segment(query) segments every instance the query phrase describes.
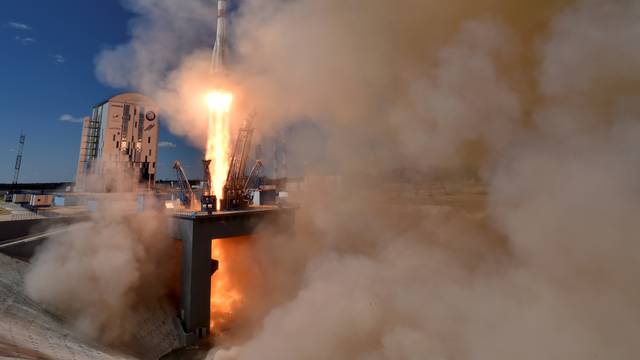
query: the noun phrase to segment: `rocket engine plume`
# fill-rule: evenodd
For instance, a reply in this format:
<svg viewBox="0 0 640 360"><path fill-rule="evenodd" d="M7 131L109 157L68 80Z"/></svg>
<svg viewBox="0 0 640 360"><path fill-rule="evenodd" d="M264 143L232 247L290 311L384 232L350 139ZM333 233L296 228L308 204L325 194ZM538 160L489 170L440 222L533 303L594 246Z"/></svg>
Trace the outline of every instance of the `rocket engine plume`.
<svg viewBox="0 0 640 360"><path fill-rule="evenodd" d="M229 146L230 130L228 117L233 97L231 93L221 89L219 89L206 94L205 99L209 110L207 147L206 149L205 158L211 160L210 172L213 178L212 189L219 199L221 197L225 179L229 164L229 156L228 152ZM216 37L213 49L211 61L211 72L215 75L225 75L225 56L226 48L225 41L227 0L218 0L217 24Z"/></svg>
<svg viewBox="0 0 640 360"><path fill-rule="evenodd" d="M212 176L212 190L219 198L222 196L224 184L229 165L229 146L230 140L229 113L233 98L232 93L222 90L218 90L207 94L205 99L209 109L209 128L205 158L211 160L210 167L210 172Z"/></svg>
<svg viewBox="0 0 640 360"><path fill-rule="evenodd" d="M229 115L233 99L233 94L217 85L215 90L205 95L205 101L208 107L208 133L206 154L206 159L213 160L209 167L212 175L212 192L218 196L218 208L223 195L223 191L229 167L230 157L229 151L230 143L230 136ZM228 258L225 249L219 241L212 241L212 257L220 261L221 266L211 280L212 284L211 303L212 321L210 325L212 331L219 330L221 325L220 321L214 325L214 318L221 318L215 314L229 316L233 311L234 306L241 297L231 281L231 276L226 267ZM226 52L225 37L227 0L218 0L217 26L216 37L212 53L210 70L214 77L218 79L226 76Z"/></svg>

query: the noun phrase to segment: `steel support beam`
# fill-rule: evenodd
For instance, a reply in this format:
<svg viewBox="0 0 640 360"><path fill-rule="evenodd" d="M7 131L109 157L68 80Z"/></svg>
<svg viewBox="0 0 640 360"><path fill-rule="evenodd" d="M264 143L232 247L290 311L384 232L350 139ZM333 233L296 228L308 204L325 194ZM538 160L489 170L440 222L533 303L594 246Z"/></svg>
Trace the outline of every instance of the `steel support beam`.
<svg viewBox="0 0 640 360"><path fill-rule="evenodd" d="M209 336L211 284L211 276L216 267L211 255L212 240L253 234L262 223L282 229L292 228L295 212L295 208L261 207L248 210L219 212L211 214L201 213L175 214L173 228L175 238L182 241L180 312L179 318L184 334L183 344L189 345Z"/></svg>

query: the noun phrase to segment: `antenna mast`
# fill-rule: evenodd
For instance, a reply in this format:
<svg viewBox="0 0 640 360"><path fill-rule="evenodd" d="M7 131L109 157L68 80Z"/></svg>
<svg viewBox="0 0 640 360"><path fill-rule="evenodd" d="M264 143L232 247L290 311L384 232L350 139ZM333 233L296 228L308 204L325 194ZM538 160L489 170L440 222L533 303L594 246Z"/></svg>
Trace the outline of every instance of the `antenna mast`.
<svg viewBox="0 0 640 360"><path fill-rule="evenodd" d="M21 166L23 151L26 135L21 131L17 152L14 175L12 184L17 184L18 182L19 175Z"/></svg>

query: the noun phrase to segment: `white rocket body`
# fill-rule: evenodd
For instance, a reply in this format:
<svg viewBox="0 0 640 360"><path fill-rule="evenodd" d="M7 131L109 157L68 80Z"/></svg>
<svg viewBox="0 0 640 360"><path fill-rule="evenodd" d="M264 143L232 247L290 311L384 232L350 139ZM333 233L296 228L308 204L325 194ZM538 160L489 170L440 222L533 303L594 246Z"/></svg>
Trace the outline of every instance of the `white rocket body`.
<svg viewBox="0 0 640 360"><path fill-rule="evenodd" d="M216 39L214 44L211 62L211 72L216 73L225 72L226 56L226 22L227 0L218 0L217 28L216 33Z"/></svg>

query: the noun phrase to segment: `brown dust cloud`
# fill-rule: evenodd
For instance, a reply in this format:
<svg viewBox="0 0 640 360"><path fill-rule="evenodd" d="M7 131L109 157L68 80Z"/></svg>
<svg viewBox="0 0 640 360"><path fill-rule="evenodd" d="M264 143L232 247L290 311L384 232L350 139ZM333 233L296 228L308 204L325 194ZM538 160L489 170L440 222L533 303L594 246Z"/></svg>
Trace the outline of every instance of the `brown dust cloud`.
<svg viewBox="0 0 640 360"><path fill-rule="evenodd" d="M130 41L104 50L96 58L96 75L106 85L139 89L160 102L168 129L204 149L206 121L201 96L213 84L223 84L236 94L233 113L235 127L246 112L257 110L256 128L265 137L304 118L318 124L327 134L322 163L306 163L307 174L340 175L340 181L308 181L292 235L259 235L242 255L242 263L254 266L261 278L245 288L246 301L231 336L220 340L208 356L215 360L246 359L638 359L640 352L635 336L640 330L640 291L635 281L640 273L640 221L640 44L640 2L633 0L446 1L424 0L356 0L238 1L230 15L230 75L214 79L207 71L215 26L215 2L202 0L125 0L123 5L139 15L130 25ZM460 178L481 184L477 203L463 197L456 204L424 202L419 192L435 169L459 169ZM288 149L293 159L314 156L303 141ZM35 289L47 284L27 283L28 290L44 299L65 304L61 294L44 296ZM109 235L124 243L127 229ZM397 175L399 169L416 174L409 180ZM118 307L108 314L115 319L125 309ZM127 263L136 259L107 259Z"/></svg>

